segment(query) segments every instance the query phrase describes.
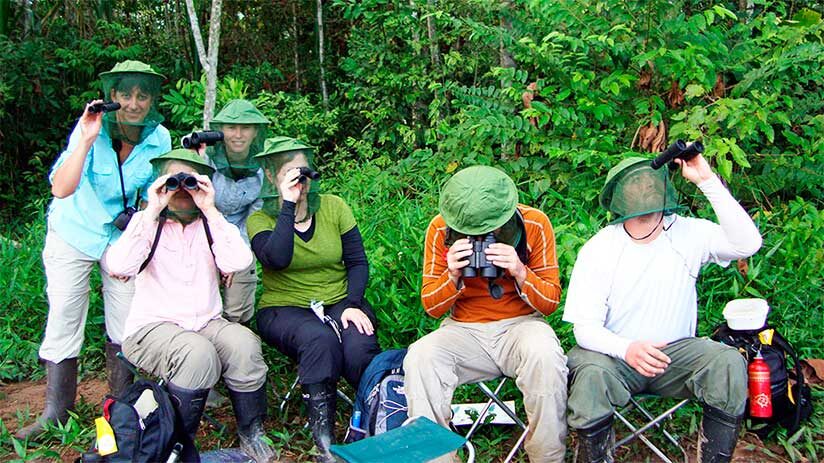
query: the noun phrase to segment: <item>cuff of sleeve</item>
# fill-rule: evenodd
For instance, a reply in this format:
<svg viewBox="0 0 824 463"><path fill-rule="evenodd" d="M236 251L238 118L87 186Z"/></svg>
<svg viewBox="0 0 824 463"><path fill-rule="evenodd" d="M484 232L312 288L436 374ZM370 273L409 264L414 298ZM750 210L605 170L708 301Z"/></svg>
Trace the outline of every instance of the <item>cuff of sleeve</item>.
<svg viewBox="0 0 824 463"><path fill-rule="evenodd" d="M295 214L296 207L296 203L290 201L284 200L281 207L281 211L280 214L285 214L293 217Z"/></svg>

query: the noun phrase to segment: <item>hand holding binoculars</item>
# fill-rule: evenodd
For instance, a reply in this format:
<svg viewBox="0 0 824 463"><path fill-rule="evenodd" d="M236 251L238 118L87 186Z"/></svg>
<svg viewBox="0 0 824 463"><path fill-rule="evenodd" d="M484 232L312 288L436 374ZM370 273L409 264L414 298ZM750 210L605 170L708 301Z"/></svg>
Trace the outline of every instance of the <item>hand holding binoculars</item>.
<svg viewBox="0 0 824 463"><path fill-rule="evenodd" d="M674 171L678 167L673 159L681 159L684 161L688 161L704 151L704 146L699 140L688 144L682 140L678 139L659 155L651 162L651 167L656 170L667 164L670 169Z"/></svg>
<svg viewBox="0 0 824 463"><path fill-rule="evenodd" d="M485 251L492 244L497 242L492 232L482 236L472 236L468 237L472 245L472 253L467 258L470 264L462 269L462 278L473 278L479 276L487 279L489 292L492 298L497 300L501 298L503 294L503 288L494 282L500 275L501 270L487 259Z"/></svg>
<svg viewBox="0 0 824 463"><path fill-rule="evenodd" d="M307 178L314 180L318 180L321 176L319 172L315 171L310 168L306 167L299 167L300 176L297 182L304 184L306 183Z"/></svg>

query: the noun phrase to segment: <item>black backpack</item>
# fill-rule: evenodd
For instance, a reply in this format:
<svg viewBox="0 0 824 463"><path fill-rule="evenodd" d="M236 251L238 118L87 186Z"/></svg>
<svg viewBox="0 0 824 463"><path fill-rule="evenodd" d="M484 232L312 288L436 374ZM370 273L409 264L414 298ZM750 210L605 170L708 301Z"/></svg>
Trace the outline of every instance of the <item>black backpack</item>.
<svg viewBox="0 0 824 463"><path fill-rule="evenodd" d="M805 380L800 360L792 345L772 327L768 325L756 330L733 330L725 323L718 326L710 337L714 340L738 348L749 364L759 351L770 369L770 375L773 417L769 418L757 418L749 416L749 407L747 407L746 416L754 424L766 424L766 426L753 430L762 437L777 425L784 427L792 434L796 432L803 421L807 420L812 413L811 390ZM794 368L790 369L787 364L788 355L792 359ZM791 380L795 382L791 387Z"/></svg>
<svg viewBox="0 0 824 463"><path fill-rule="evenodd" d="M193 442L183 430L182 423L171 402L171 397L166 388L152 381L141 379L128 387L119 399L108 395L103 404L103 417L109 424L113 430L117 448L117 452L104 456L99 455L96 442L91 450L82 456L83 463L102 462L112 463L141 462L166 462L173 451L179 453L178 462L200 462L199 456ZM145 390L151 390L158 407L141 420L134 406Z"/></svg>

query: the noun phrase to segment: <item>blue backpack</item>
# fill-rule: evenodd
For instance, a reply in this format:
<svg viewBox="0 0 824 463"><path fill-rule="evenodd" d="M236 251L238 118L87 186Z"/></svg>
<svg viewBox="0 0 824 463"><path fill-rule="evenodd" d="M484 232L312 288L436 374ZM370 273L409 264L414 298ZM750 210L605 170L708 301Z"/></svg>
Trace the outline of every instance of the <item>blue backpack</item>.
<svg viewBox="0 0 824 463"><path fill-rule="evenodd" d="M364 372L356 395L354 409L346 439L347 443L357 441L367 437L377 435L401 426L406 420L408 415L407 401L404 389L404 379L403 362L407 349L396 349L383 352L374 357Z"/></svg>

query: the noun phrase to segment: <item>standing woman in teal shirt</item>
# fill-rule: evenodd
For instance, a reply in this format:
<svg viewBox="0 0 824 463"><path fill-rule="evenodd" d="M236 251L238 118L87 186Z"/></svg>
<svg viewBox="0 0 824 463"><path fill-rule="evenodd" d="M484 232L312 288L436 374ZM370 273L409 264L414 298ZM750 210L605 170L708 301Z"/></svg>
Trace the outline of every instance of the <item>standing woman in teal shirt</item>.
<svg viewBox="0 0 824 463"><path fill-rule="evenodd" d="M107 112L95 112L89 109L100 100L88 104L70 137L68 145L54 164L49 177L53 198L48 211L48 228L43 253L49 308L47 324L39 355L46 367L47 381L45 408L41 416L32 424L20 430L16 436L21 439L33 437L42 432L46 422L64 422L75 401L77 377L77 358L81 350L89 301L89 278L96 263L100 266L107 338L106 351L107 375L111 394L119 395L134 379L116 355L123 339L124 325L134 290L132 280L111 276L103 264L106 251L120 235L137 204L151 183L152 167L149 161L171 149L170 133L161 125L163 118L156 109L164 76L156 72L147 64L135 60L117 63L111 71L101 73L104 98L120 104L120 109Z"/></svg>

